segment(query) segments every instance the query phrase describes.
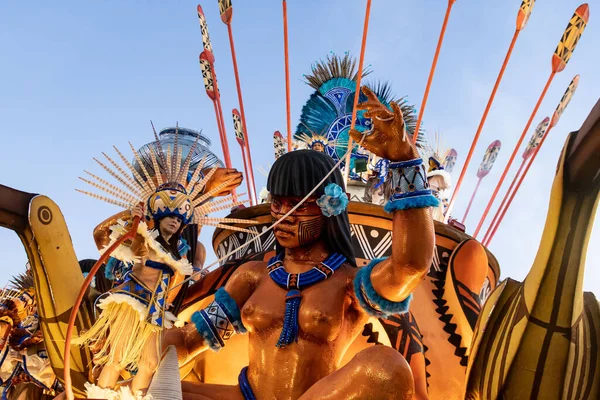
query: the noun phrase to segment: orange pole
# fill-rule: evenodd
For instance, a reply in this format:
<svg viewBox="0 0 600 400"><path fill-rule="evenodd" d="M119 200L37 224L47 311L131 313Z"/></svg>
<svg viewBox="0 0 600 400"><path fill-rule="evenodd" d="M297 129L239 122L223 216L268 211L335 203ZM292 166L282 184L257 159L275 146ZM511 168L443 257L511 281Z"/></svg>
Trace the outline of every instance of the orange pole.
<svg viewBox="0 0 600 400"><path fill-rule="evenodd" d="M231 25L230 22L225 25L227 25L232 56L234 72L239 103L241 118L244 130L245 144L247 148L247 161L248 167L246 171L249 194L252 206L253 205L257 204L257 200L255 187L255 183L253 169L249 139L246 121L241 88L238 69L237 61ZM244 160L244 164L246 165L246 160Z"/></svg>
<svg viewBox="0 0 600 400"><path fill-rule="evenodd" d="M371 6L371 0L367 0L366 7L361 46L361 51L359 61L358 71L353 104L352 116L350 130L354 129L356 120L358 103L361 91L361 86L362 74L364 66L364 59L366 48ZM344 182L347 183L349 177L352 142L352 138L348 135L348 150L345 161Z"/></svg>
<svg viewBox="0 0 600 400"><path fill-rule="evenodd" d="M291 111L290 88L289 56L288 32L287 13L287 5L286 0L282 0L283 13L284 35L284 48L286 91L286 100L287 122L287 144L288 152L292 152L292 144L291 121Z"/></svg>
<svg viewBox="0 0 600 400"><path fill-rule="evenodd" d="M498 221L491 232L484 246L488 246L495 234L506 213L512 202L524 179L528 172L542 146L552 127L550 126L542 139L539 144L531 158L531 159L522 175L521 176L506 205L500 216Z"/></svg>
<svg viewBox="0 0 600 400"><path fill-rule="evenodd" d="M461 223L464 225L465 221L467 217L471 207L474 199L479 188L482 180L482 178L479 178L479 179L474 190L469 202Z"/></svg>
<svg viewBox="0 0 600 400"><path fill-rule="evenodd" d="M475 135L456 184L449 204L445 219L446 224L449 217L463 180L482 131L486 121L487 117L495 98L496 93L503 78L504 74L520 32L520 30L516 30L514 34L510 45L492 91Z"/></svg>
<svg viewBox="0 0 600 400"><path fill-rule="evenodd" d="M486 218L502 184L515 158L531 124L556 74L554 70L550 75L546 84L524 129L516 145L496 187L477 227L473 235L474 238L476 238Z"/></svg>
<svg viewBox="0 0 600 400"><path fill-rule="evenodd" d="M227 152L226 155L224 155L226 167L231 169L232 167L231 161L230 159L228 143L226 135L226 131L225 126L218 88L217 80L214 68L212 68L213 72L214 83L215 91L215 98L214 102L215 106L215 111L217 118L218 125L220 125L220 130L222 138L223 150ZM237 197L235 189L231 192L234 203L237 202Z"/></svg>
<svg viewBox="0 0 600 400"><path fill-rule="evenodd" d="M65 391L68 400L73 400L72 382L70 373L71 349L71 344L74 326L78 311L87 290L99 268L105 263L114 250L126 240L134 238L137 233L137 229L140 221L140 217L136 217L133 221L130 231L125 234L106 250L92 268L83 283L79 293L71 310L66 331L65 344L64 375L63 374Z"/></svg>
<svg viewBox="0 0 600 400"><path fill-rule="evenodd" d="M524 158L512 181L494 217L482 241L483 244L488 240L490 232L498 221L498 219L500 212L504 207L508 198L509 194L512 192L523 169L528 160Z"/></svg>
<svg viewBox="0 0 600 400"><path fill-rule="evenodd" d="M250 194L252 190L252 189L249 177L249 167L247 159L248 157L246 150L244 145L240 145L241 149L243 160L244 169L248 178L246 179L247 187ZM251 196L250 201L251 199L251 204L252 206L256 205L255 201L254 203Z"/></svg>
<svg viewBox="0 0 600 400"><path fill-rule="evenodd" d="M414 145L416 143L422 119L427 102L430 89L435 72L439 56L446 30L451 11L453 5L456 0L449 0L446 12L441 31L439 37L434 57L430 71L424 95L420 109L412 140Z"/></svg>

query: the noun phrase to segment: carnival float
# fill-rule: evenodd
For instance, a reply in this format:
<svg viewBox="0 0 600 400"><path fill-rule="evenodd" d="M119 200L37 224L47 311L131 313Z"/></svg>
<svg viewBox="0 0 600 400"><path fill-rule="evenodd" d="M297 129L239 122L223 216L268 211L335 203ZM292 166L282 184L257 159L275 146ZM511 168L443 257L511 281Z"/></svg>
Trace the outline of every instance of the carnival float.
<svg viewBox="0 0 600 400"><path fill-rule="evenodd" d="M487 247L551 129L558 123L579 83L575 76L551 118L542 120L525 148L519 169L482 242L476 239L555 75L565 68L589 19L587 3L576 9L552 58L552 72L472 237L463 225L480 183L491 171L503 143L492 141L477 172L478 183L461 221L452 217L453 206L517 38L529 20L535 0L524 0L518 11L516 33L457 181L451 177L460 152L444 147L439 135L426 134L421 124L440 49L454 0L450 0L419 114L406 98L394 96L389 86L362 80L372 72L363 66L371 0L367 2L361 55L333 54L316 62L303 79L314 91L304 105L295 131L290 116L286 0L283 4L287 84L287 138L277 131L273 136L274 160L265 187L258 197L235 54L233 60L240 108L231 114L235 138L242 151L242 161L231 158L206 18L201 7L197 8L204 51L198 57L206 92L214 107L224 160L211 151L211 142L203 133L180 126L151 131L148 144L95 159L96 172L85 172L83 194L115 205L119 209L90 232L100 252L97 260L78 260L61 209L49 198L0 185L0 225L17 232L30 259L26 274L16 278L0 297L0 378L3 399L57 398L142 399L600 399L600 307L595 295L582 291L585 256L600 192L600 100L579 129L570 134L558 159L546 223L535 260L523 282L500 278L500 265ZM233 47L231 0L218 0L219 9ZM211 244L197 241L201 229L214 229ZM213 249L218 261L205 266L206 248ZM242 163L243 173L233 167Z"/></svg>

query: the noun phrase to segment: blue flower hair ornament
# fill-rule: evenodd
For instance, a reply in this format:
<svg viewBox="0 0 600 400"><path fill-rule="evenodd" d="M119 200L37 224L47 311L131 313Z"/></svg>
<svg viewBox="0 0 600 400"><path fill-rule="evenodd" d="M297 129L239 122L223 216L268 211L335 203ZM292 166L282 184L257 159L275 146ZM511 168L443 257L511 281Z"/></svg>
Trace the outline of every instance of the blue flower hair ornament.
<svg viewBox="0 0 600 400"><path fill-rule="evenodd" d="M325 217L337 216L345 211L349 202L347 194L344 191L340 186L334 183L331 183L325 187L325 193L318 199L316 203L320 207L323 214Z"/></svg>

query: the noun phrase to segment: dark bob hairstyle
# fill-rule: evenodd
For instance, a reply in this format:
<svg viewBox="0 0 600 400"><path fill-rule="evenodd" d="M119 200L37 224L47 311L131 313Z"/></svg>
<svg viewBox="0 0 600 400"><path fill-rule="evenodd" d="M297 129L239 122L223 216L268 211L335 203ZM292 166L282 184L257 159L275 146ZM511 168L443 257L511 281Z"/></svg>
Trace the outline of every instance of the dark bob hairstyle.
<svg viewBox="0 0 600 400"><path fill-rule="evenodd" d="M323 195L325 187L331 183L335 183L345 190L345 184L340 170L336 168L334 160L324 153L311 150L296 150L288 153L277 159L270 170L267 183L267 189L272 196L298 197L304 198L334 167L334 172L318 187L313 196L319 197ZM352 266L357 267L353 249L349 222L347 210L339 215L326 218L326 233L322 238L328 241L329 250L342 254ZM281 247L277 243L277 252L282 251Z"/></svg>

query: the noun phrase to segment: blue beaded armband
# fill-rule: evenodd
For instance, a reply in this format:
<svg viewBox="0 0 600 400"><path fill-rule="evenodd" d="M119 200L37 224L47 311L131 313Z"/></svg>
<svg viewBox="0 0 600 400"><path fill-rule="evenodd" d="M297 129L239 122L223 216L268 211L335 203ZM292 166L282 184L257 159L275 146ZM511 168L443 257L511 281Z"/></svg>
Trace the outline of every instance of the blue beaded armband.
<svg viewBox="0 0 600 400"><path fill-rule="evenodd" d="M439 205L439 201L432 193L427 181L427 175L421 158L403 162L394 162L389 164L389 168L392 172L392 181L393 193L385 207L385 211L389 213L400 210L415 208L436 207Z"/></svg>
<svg viewBox="0 0 600 400"><path fill-rule="evenodd" d="M394 302L386 299L376 292L372 284L370 277L372 271L375 265L385 259L373 259L368 266L361 268L354 279L354 289L355 295L363 309L369 314L375 317L380 317L385 318L391 315L405 313L409 310L409 306L412 299L412 293L404 300L400 302Z"/></svg>
<svg viewBox="0 0 600 400"><path fill-rule="evenodd" d="M209 306L202 310L194 313L191 318L199 334L204 338L211 349L217 351L225 346L225 341L231 338L234 333L246 333L246 329L242 323L240 311L234 299L222 288L216 292L214 301Z"/></svg>

